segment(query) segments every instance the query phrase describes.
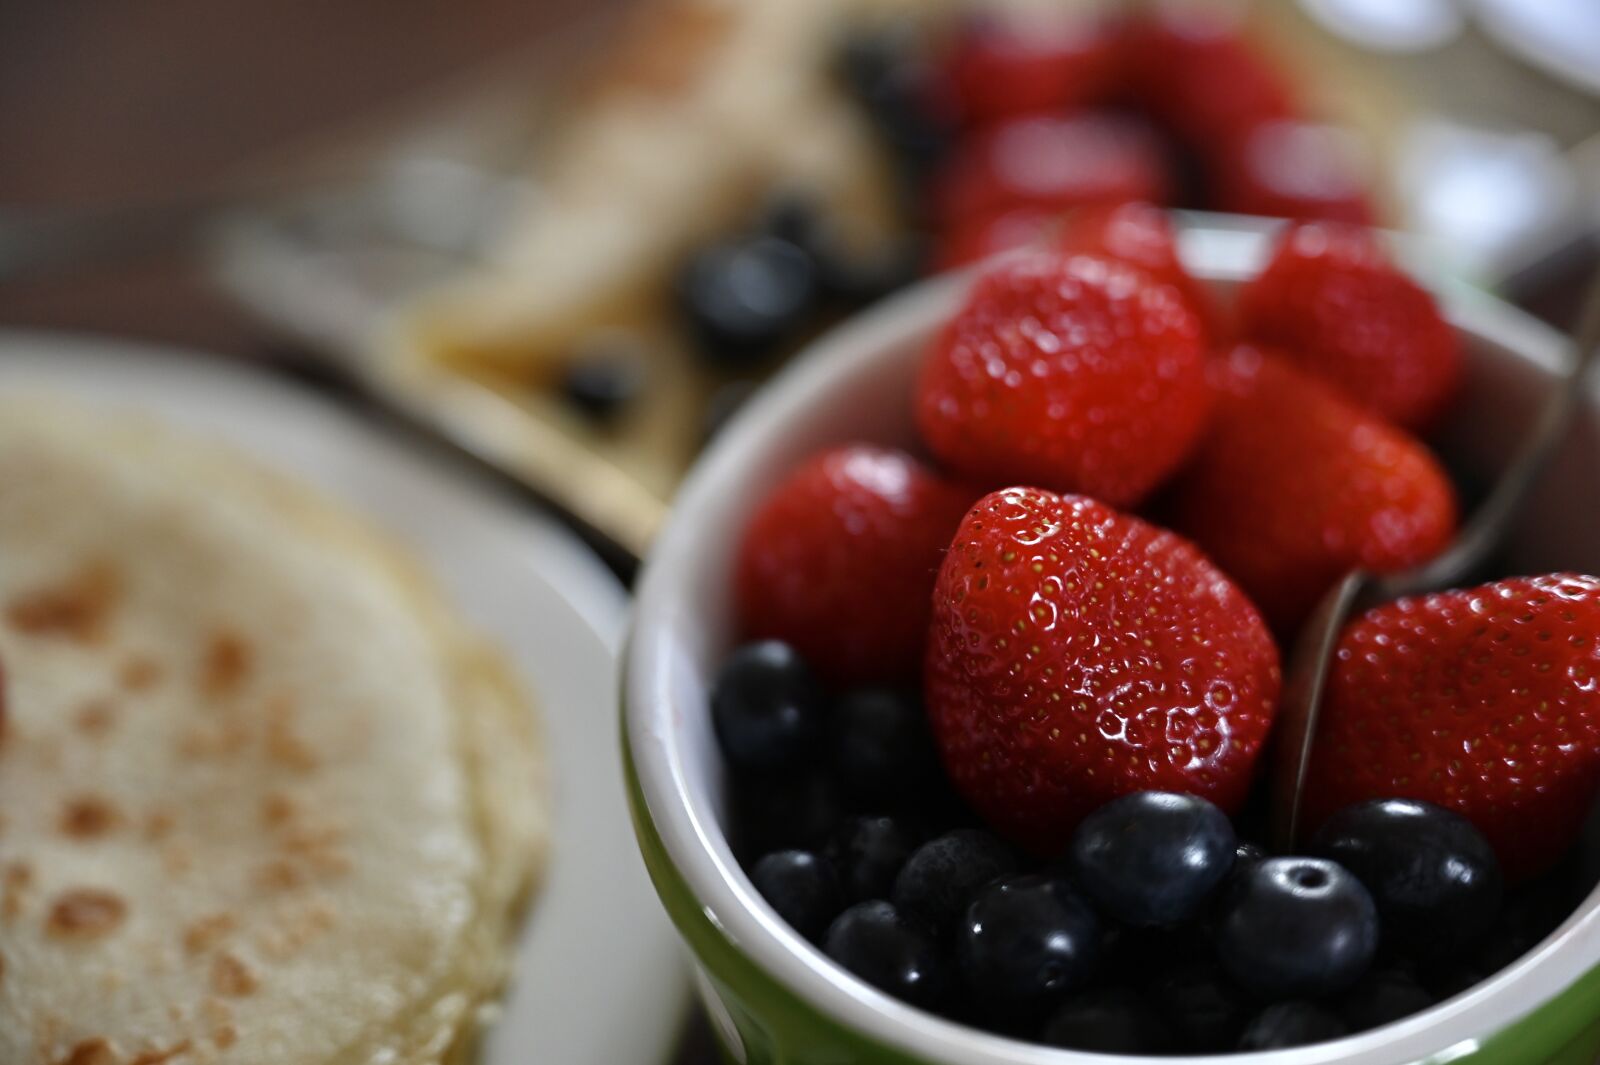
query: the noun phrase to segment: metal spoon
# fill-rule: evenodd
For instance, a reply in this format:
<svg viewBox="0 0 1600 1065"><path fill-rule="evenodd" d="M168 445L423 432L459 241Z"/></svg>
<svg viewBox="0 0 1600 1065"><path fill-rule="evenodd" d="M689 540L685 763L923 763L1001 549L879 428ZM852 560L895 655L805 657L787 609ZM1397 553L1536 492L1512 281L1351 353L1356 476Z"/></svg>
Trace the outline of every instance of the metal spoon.
<svg viewBox="0 0 1600 1065"><path fill-rule="evenodd" d="M1274 846L1284 852L1292 848L1301 828L1301 815L1314 738L1328 675L1345 621L1357 609L1410 596L1425 594L1455 586L1487 560L1509 531L1543 469L1562 446L1581 403L1590 368L1600 361L1600 279L1598 275L1589 288L1574 339L1574 358L1541 407L1536 420L1490 494L1467 521L1452 544L1427 565L1384 577L1354 569L1330 589L1304 624L1289 661L1277 726L1279 731L1273 777L1272 829Z"/></svg>

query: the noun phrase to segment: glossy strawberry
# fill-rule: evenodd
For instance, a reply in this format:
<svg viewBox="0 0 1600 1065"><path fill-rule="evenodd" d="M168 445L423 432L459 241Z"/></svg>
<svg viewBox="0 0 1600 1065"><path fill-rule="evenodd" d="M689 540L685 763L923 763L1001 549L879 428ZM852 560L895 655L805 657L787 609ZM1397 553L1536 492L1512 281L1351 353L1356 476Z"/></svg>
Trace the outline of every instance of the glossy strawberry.
<svg viewBox="0 0 1600 1065"><path fill-rule="evenodd" d="M1396 797L1424 800L1456 811L1471 820L1493 844L1509 877L1535 875L1555 863L1575 841L1587 808L1600 788L1600 578L1569 574L1501 580L1476 588L1405 600L1371 609L1344 630L1314 746L1308 810L1313 827L1338 809L1361 800Z"/></svg>
<svg viewBox="0 0 1600 1065"><path fill-rule="evenodd" d="M1426 561L1446 545L1455 529L1457 507L1449 480L1425 445L1352 404L1330 385L1257 348L1239 345L1210 368L1219 399L1209 431L1174 488L1173 527L1190 537L1241 585L1280 631L1291 633L1329 586L1352 567L1387 573Z"/></svg>
<svg viewBox="0 0 1600 1065"><path fill-rule="evenodd" d="M991 215L1004 209L1026 206L1059 210L1088 203L1162 199L1166 190L1166 168L1160 141L1146 124L1131 118L1100 114L1071 116L1036 115L1004 120L969 133L934 178L931 193L938 224L947 228L971 218Z"/></svg>
<svg viewBox="0 0 1600 1065"><path fill-rule="evenodd" d="M916 391L917 421L925 440L943 463L985 485L1028 484L1092 495L1116 506L1139 500L1183 460L1203 429L1211 398L1205 382L1201 324L1172 287L1151 282L1141 271L1100 258L1041 251L1006 260L976 281L966 304L934 343L922 369Z"/></svg>
<svg viewBox="0 0 1600 1065"><path fill-rule="evenodd" d="M1155 5L1150 13L1131 22L1122 48L1129 61L1133 92L1142 106L1201 153L1264 120L1294 117L1300 112L1289 80L1217 5Z"/></svg>
<svg viewBox="0 0 1600 1065"><path fill-rule="evenodd" d="M959 113L968 120L983 120L1049 110L1066 110L1102 96L1110 87L1116 71L1117 51L1114 35L1100 20L1073 15L1007 19L992 17L973 20L956 35L943 68Z"/></svg>
<svg viewBox="0 0 1600 1065"><path fill-rule="evenodd" d="M938 565L955 527L978 492L947 482L903 452L851 445L826 452L807 461L773 488L745 529L736 564L735 589L739 619L745 638L776 638L791 644L823 677L840 685L903 679L916 674L922 656L929 615L929 599Z"/></svg>
<svg viewBox="0 0 1600 1065"><path fill-rule="evenodd" d="M998 830L1040 853L1057 854L1079 820L1114 797L1149 789L1196 793L1232 812L1242 802L1275 708L1280 681L1276 648L1262 620L1243 593L1188 541L1088 498L1013 487L987 496L964 519L939 573L925 675L925 700L946 767L960 791Z"/></svg>
<svg viewBox="0 0 1600 1065"><path fill-rule="evenodd" d="M940 270L953 269L979 261L992 255L1042 241L1060 223L1060 212L1033 206L1007 209L962 220L940 237L935 260Z"/></svg>
<svg viewBox="0 0 1600 1065"><path fill-rule="evenodd" d="M1175 232L1165 211L1155 205L1143 202L1119 203L1078 208L1066 219L1058 244L1065 251L1105 256L1138 267L1153 279L1171 285L1180 292L1214 337L1216 314L1209 294L1184 268L1178 256Z"/></svg>
<svg viewBox="0 0 1600 1065"><path fill-rule="evenodd" d="M1281 349L1306 369L1336 384L1359 404L1401 425L1413 428L1428 425L1449 401L1459 376L1459 346L1453 330L1442 318L1432 296L1395 267L1371 231L1328 222L1291 225L1264 271L1242 290L1239 306L1242 337Z"/></svg>
<svg viewBox="0 0 1600 1065"><path fill-rule="evenodd" d="M1230 212L1308 220L1328 220L1360 225L1370 225L1375 215L1367 193L1366 156L1356 135L1350 130L1321 123L1276 119L1252 125L1219 144L1208 155L1209 182L1215 208Z"/></svg>

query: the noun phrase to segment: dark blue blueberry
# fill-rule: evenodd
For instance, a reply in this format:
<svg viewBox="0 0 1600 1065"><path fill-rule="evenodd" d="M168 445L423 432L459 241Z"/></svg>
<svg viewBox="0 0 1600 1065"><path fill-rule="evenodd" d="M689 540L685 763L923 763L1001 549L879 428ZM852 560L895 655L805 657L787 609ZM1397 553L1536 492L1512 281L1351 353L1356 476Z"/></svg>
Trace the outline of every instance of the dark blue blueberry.
<svg viewBox="0 0 1600 1065"><path fill-rule="evenodd" d="M621 342L599 341L582 350L564 367L560 381L561 394L573 405L596 422L606 422L614 418L642 392L647 378L647 365L644 353L633 346Z"/></svg>
<svg viewBox="0 0 1600 1065"><path fill-rule="evenodd" d="M1353 875L1332 861L1310 858L1271 858L1262 862L1232 888L1221 910L1216 935L1217 954L1227 972L1247 990L1271 1001L1339 993L1353 984L1371 964L1379 941L1378 913L1369 892Z"/></svg>
<svg viewBox="0 0 1600 1065"><path fill-rule="evenodd" d="M1050 1046L1094 1052L1132 1054L1160 1054L1173 1046L1172 1035L1160 1013L1131 989L1119 987L1102 987L1074 995L1055 1012L1043 1028L1041 1041Z"/></svg>
<svg viewBox="0 0 1600 1065"><path fill-rule="evenodd" d="M932 89L934 75L923 42L915 26L908 23L890 23L850 36L841 51L838 64L847 87L861 104L879 137L910 174L924 173L945 154L951 139L951 123L947 116L937 114L930 104L937 95Z"/></svg>
<svg viewBox="0 0 1600 1065"><path fill-rule="evenodd" d="M1240 1051L1253 1051L1290 1048L1330 1041L1350 1034L1350 1030L1340 1018L1325 1008L1309 1002L1296 1001L1276 1004L1265 1009L1249 1023L1238 1044Z"/></svg>
<svg viewBox="0 0 1600 1065"><path fill-rule="evenodd" d="M1247 870L1269 856L1267 850L1259 844L1248 841L1240 841L1235 848L1235 855L1234 870Z"/></svg>
<svg viewBox="0 0 1600 1065"><path fill-rule="evenodd" d="M818 940L844 905L834 871L826 860L809 851L787 850L769 854L756 863L750 872L751 881L774 910L807 939Z"/></svg>
<svg viewBox="0 0 1600 1065"><path fill-rule="evenodd" d="M1325 823L1312 841L1312 852L1340 863L1366 885L1379 910L1385 942L1407 956L1430 960L1463 955L1481 946L1499 911L1503 892L1502 875L1494 851L1482 834L1464 817L1436 805L1407 799L1370 800L1341 810Z"/></svg>
<svg viewBox="0 0 1600 1065"><path fill-rule="evenodd" d="M795 244L770 236L760 236L708 246L688 258L677 281L677 297L685 320L695 338L701 353L713 363L736 366L766 359L803 324L814 308L817 295L816 267L810 256Z"/></svg>
<svg viewBox="0 0 1600 1065"><path fill-rule="evenodd" d="M1237 841L1229 818L1211 802L1193 796L1160 792L1138 792L1114 800L1083 819L1070 843L1071 865L1082 886L1102 910L1129 924L1146 926L1175 925L1199 914L1233 866Z"/></svg>
<svg viewBox="0 0 1600 1065"><path fill-rule="evenodd" d="M878 815L853 817L845 821L831 838L825 854L837 872L847 903L890 896L896 877L919 842L919 837L910 827L896 818Z"/></svg>
<svg viewBox="0 0 1600 1065"><path fill-rule="evenodd" d="M890 689L871 688L852 691L836 703L831 717L829 753L831 766L843 785L862 799L902 803L912 796L924 793L939 771L937 756L923 707L916 696Z"/></svg>
<svg viewBox="0 0 1600 1065"><path fill-rule="evenodd" d="M1600 794L1597 794L1582 829L1579 846L1580 894L1585 896L1597 886L1600 886Z"/></svg>
<svg viewBox="0 0 1600 1065"><path fill-rule="evenodd" d="M956 957L965 987L988 1015L1002 1021L1043 1018L1070 993L1085 985L1095 971L1099 959L1100 921L1086 900L1064 879L1038 874L1005 877L978 890L956 932Z"/></svg>
<svg viewBox="0 0 1600 1065"><path fill-rule="evenodd" d="M757 773L792 770L810 764L823 736L826 703L811 670L793 648L779 641L768 640L742 645L729 656L717 677L711 698L712 723L726 761L738 772Z"/></svg>
<svg viewBox="0 0 1600 1065"><path fill-rule="evenodd" d="M977 829L956 829L927 842L914 852L896 878L892 895L894 902L908 916L921 922L940 937L951 931L978 889L993 880L1017 871L1017 859L1010 847L988 832Z"/></svg>
<svg viewBox="0 0 1600 1065"><path fill-rule="evenodd" d="M868 983L908 1003L936 1011L947 998L950 980L948 963L928 933L905 917L890 903L875 899L849 907L832 922L824 937L824 950L833 960Z"/></svg>
<svg viewBox="0 0 1600 1065"><path fill-rule="evenodd" d="M1339 1012L1352 1031L1363 1031L1391 1023L1425 1010L1434 1004L1435 998L1418 983L1415 977L1402 969L1387 968L1370 971L1340 999Z"/></svg>
<svg viewBox="0 0 1600 1065"><path fill-rule="evenodd" d="M1213 959L1200 959L1158 967L1145 990L1149 999L1167 1020L1177 1038L1177 1045L1191 1053L1225 1052L1235 1046L1254 1007L1248 998Z"/></svg>
<svg viewBox="0 0 1600 1065"><path fill-rule="evenodd" d="M1173 966L1206 959L1213 954L1212 944L1203 926L1197 923L1173 927L1137 927L1107 922L1104 939L1105 943L1106 968L1120 978L1135 983L1144 981L1153 973L1161 972Z"/></svg>
<svg viewBox="0 0 1600 1065"><path fill-rule="evenodd" d="M1570 916L1582 897L1578 887L1575 866L1570 862L1565 862L1535 880L1520 886L1510 894L1485 939L1485 946L1472 960L1489 975L1511 964L1546 939Z"/></svg>
<svg viewBox="0 0 1600 1065"><path fill-rule="evenodd" d="M842 799L831 780L819 775L806 775L798 778L776 777L734 780L730 794L731 835L736 851L748 861L772 851L792 848L821 849L838 827L846 812Z"/></svg>

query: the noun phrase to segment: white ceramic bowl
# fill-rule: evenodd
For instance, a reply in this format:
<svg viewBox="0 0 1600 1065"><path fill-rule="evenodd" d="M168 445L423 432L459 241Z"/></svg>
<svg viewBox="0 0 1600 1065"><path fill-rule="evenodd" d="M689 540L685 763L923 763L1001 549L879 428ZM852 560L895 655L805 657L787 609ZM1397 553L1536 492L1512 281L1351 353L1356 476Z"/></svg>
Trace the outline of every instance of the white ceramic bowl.
<svg viewBox="0 0 1600 1065"><path fill-rule="evenodd" d="M708 682L734 640L729 605L729 564L748 513L768 487L802 459L830 445L857 440L915 448L910 384L929 336L955 311L969 281L961 275L929 281L854 320L823 339L754 398L693 471L641 579L625 667L624 702L636 825L658 889L701 964L702 989L736 1060L814 1065L860 1060L958 1065L1061 1065L1065 1062L1178 1063L1223 1059L1113 1057L1061 1051L995 1036L920 1012L856 980L788 927L758 895L734 858L723 831L722 769L708 720ZM1600 1058L1600 898L1591 897L1584 909L1532 953L1463 995L1403 1022L1320 1046L1226 1058L1241 1065L1401 1065L1471 1061L1590 1065ZM1546 326L1483 294L1462 288L1439 293L1444 310L1465 341L1468 371L1465 389L1435 441L1468 483L1489 479L1566 356L1566 341ZM1509 572L1600 571L1600 443L1590 414L1542 487L1506 556ZM1238 281L1255 274L1268 249L1263 234L1194 230L1183 234L1182 252L1191 270L1227 298Z"/></svg>

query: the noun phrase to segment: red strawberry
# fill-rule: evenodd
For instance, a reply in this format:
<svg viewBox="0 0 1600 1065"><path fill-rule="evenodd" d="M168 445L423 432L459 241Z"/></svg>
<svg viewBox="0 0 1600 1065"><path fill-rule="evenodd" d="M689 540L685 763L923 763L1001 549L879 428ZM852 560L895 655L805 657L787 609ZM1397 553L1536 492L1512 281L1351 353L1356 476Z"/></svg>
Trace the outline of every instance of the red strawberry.
<svg viewBox="0 0 1600 1065"><path fill-rule="evenodd" d="M957 105L965 118L982 120L1048 110L1064 110L1090 101L1106 92L1116 71L1117 52L1115 39L1104 24L1096 19L1056 14L1047 17L977 20L966 26L956 38L945 65L945 73Z"/></svg>
<svg viewBox="0 0 1600 1065"><path fill-rule="evenodd" d="M1443 320L1431 295L1396 268L1368 230L1332 223L1308 223L1289 227L1263 273L1243 288L1238 306L1243 337L1282 349L1306 369L1338 385L1357 402L1396 423L1413 428L1428 425L1450 399L1459 373L1459 348L1453 329Z"/></svg>
<svg viewBox="0 0 1600 1065"><path fill-rule="evenodd" d="M964 519L939 572L925 674L926 706L947 768L960 791L998 830L1040 853L1058 853L1080 818L1112 798L1145 788L1202 794L1231 812L1243 802L1280 693L1279 662L1273 639L1248 599L1189 541L1089 499L1013 487L984 497Z"/></svg>
<svg viewBox="0 0 1600 1065"><path fill-rule="evenodd" d="M904 453L864 446L847 446L813 457L773 488L745 529L736 564L735 591L740 621L746 637L783 639L793 645L823 677L842 685L915 677L926 639L930 595L938 565L956 526L978 492L947 482Z"/></svg>
<svg viewBox="0 0 1600 1065"><path fill-rule="evenodd" d="M1588 806L1600 788L1600 578L1567 574L1500 580L1477 588L1403 600L1367 611L1342 634L1314 747L1308 811L1311 827L1347 804L1379 797L1409 797L1451 808L1471 820L1494 845L1510 878L1533 876L1554 864L1574 842Z"/></svg>
<svg viewBox="0 0 1600 1065"><path fill-rule="evenodd" d="M1246 590L1280 631L1292 631L1338 577L1356 566L1383 573L1424 562L1447 544L1455 528L1457 509L1450 481L1423 443L1350 403L1331 386L1258 349L1240 345L1210 368L1219 398L1210 430L1178 481L1173 498L1174 527L1193 539Z"/></svg>
<svg viewBox="0 0 1600 1065"><path fill-rule="evenodd" d="M1070 117L1039 115L1010 119L968 134L934 178L932 192L935 214L943 227L1013 207L1030 206L1057 210L1094 202L1162 199L1166 188L1166 167L1160 142L1150 127L1134 119L1093 114Z"/></svg>
<svg viewBox="0 0 1600 1065"><path fill-rule="evenodd" d="M1059 212L1040 208L1025 207L1007 209L992 215L984 215L962 221L940 238L936 262L940 270L948 270L973 263L998 253L1022 247L1037 241L1051 226L1059 221Z"/></svg>
<svg viewBox="0 0 1600 1065"><path fill-rule="evenodd" d="M1184 459L1203 429L1211 399L1206 383L1200 323L1176 291L1125 265L1098 258L1041 251L1005 261L977 280L966 304L938 338L923 365L916 392L917 423L933 452L950 467L988 485L1030 483L1058 490L1084 492L1120 506L1138 501Z"/></svg>
<svg viewBox="0 0 1600 1065"><path fill-rule="evenodd" d="M1207 328L1207 333L1213 333L1216 316L1209 294L1184 268L1178 257L1175 235L1167 215L1162 209L1149 203L1130 202L1081 208L1068 217L1058 245L1068 252L1102 255L1138 267L1155 280L1172 285L1182 294Z"/></svg>
<svg viewBox="0 0 1600 1065"><path fill-rule="evenodd" d="M1329 125L1280 119L1256 124L1221 144L1209 159L1211 187L1216 208L1239 213L1301 219L1333 220L1359 225L1371 224L1374 215L1368 196L1362 147L1352 131Z"/></svg>
<svg viewBox="0 0 1600 1065"><path fill-rule="evenodd" d="M1295 117L1299 110L1288 78L1256 46L1242 36L1235 21L1218 13L1216 6L1169 5L1131 23L1122 49L1128 58L1134 92L1143 107L1201 152L1264 120Z"/></svg>

